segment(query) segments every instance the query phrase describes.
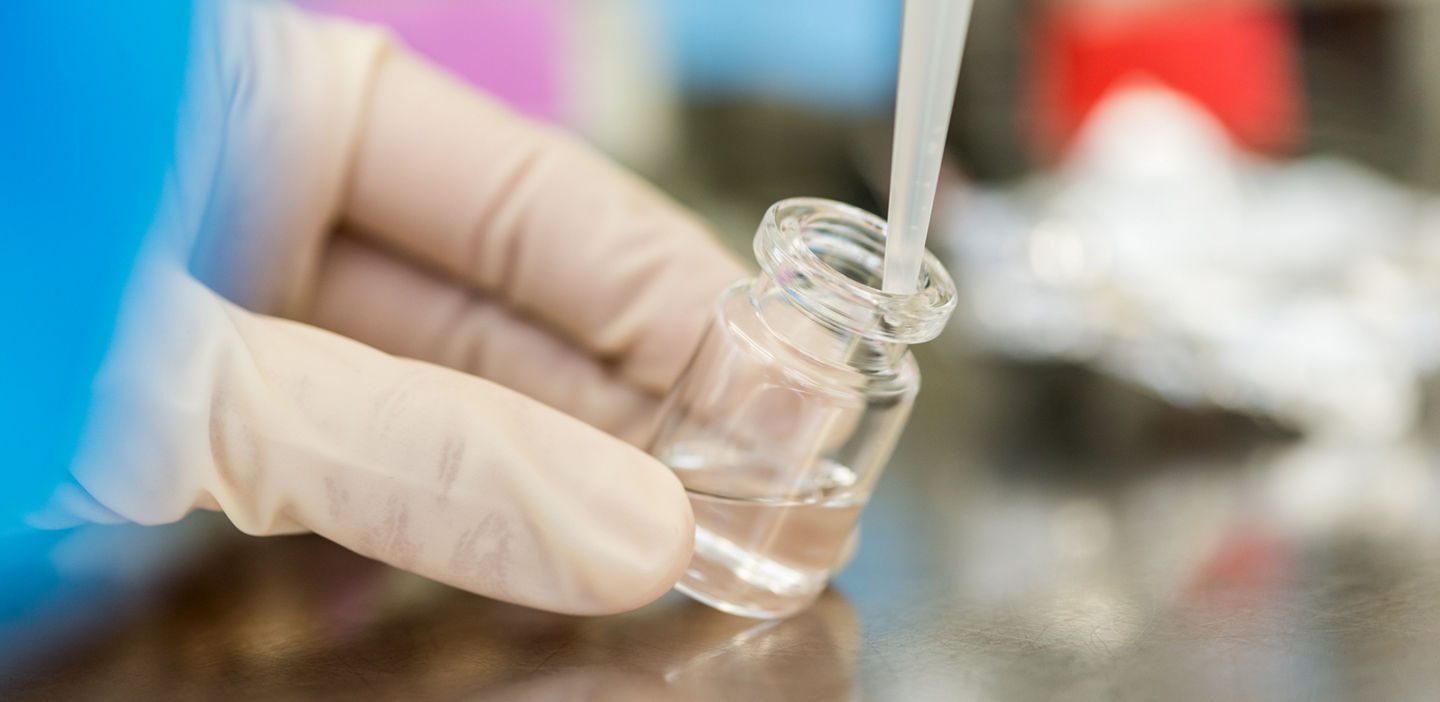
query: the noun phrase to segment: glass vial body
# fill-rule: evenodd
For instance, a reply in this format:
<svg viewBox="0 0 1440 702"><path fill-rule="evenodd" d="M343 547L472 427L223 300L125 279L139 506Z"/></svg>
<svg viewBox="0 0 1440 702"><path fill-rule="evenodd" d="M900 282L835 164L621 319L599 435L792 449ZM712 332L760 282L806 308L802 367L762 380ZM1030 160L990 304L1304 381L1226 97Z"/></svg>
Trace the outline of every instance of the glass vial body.
<svg viewBox="0 0 1440 702"><path fill-rule="evenodd" d="M901 296L880 291L886 225L880 218L842 203L799 197L770 207L754 237L761 274L730 287L721 297L701 345L663 405L651 452L675 471L690 495L697 523L695 556L676 588L709 605L739 615L770 618L796 613L814 600L841 565L858 518L903 429L919 387L920 375L907 346L936 337L955 306L955 285L933 255L926 254L917 293Z"/></svg>

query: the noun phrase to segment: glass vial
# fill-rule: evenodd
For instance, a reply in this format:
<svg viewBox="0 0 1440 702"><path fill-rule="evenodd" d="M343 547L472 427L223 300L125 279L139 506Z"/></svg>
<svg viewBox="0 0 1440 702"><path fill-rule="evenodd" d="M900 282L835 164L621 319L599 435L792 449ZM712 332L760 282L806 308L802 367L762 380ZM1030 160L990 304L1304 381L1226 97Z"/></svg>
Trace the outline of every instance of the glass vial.
<svg viewBox="0 0 1440 702"><path fill-rule="evenodd" d="M690 494L697 526L694 558L677 588L702 602L736 615L769 618L791 615L813 602L842 564L858 518L903 429L919 387L920 376L908 346L937 337L955 306L955 285L937 259L926 252L917 293L901 296L880 291L886 222L862 210L824 199L798 198L778 202L767 211L753 242L762 273L723 292L701 345L663 405L651 452L675 471Z"/></svg>

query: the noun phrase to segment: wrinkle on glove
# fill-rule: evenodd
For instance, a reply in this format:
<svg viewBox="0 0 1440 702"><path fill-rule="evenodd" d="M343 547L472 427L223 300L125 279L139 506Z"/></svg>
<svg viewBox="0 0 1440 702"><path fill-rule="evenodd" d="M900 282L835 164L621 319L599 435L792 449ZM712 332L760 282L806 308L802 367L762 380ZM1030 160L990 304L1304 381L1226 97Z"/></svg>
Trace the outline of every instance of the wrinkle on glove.
<svg viewBox="0 0 1440 702"><path fill-rule="evenodd" d="M654 190L561 133L526 122L389 44L378 32L343 22L319 21L281 3L207 3L178 163L141 274L132 282L114 346L96 383L96 411L73 470L77 482L32 522L55 527L77 519L169 523L197 507L220 510L251 535L314 531L365 555L477 593L562 613L597 614L632 609L658 597L677 580L690 558L694 525L685 492L669 469L617 436L639 441L660 397L687 361L720 290L745 272L691 217Z"/></svg>
<svg viewBox="0 0 1440 702"><path fill-rule="evenodd" d="M453 285L411 262L387 255L374 244L343 234L332 240L323 260L312 318L350 337L368 341L390 353L427 360L493 380L638 445L647 439L661 398L621 378L611 364L584 351L499 302Z"/></svg>

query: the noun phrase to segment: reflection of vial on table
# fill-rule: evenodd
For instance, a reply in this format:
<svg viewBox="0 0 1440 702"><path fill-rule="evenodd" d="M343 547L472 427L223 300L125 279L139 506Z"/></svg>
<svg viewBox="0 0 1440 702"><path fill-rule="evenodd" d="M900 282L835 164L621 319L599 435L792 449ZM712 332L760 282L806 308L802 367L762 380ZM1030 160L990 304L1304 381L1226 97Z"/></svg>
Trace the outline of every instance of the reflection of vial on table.
<svg viewBox="0 0 1440 702"><path fill-rule="evenodd" d="M926 254L916 294L885 294L880 289L884 244L884 221L855 208L821 199L791 199L772 205L756 233L754 248L763 272L723 293L703 342L663 406L652 452L675 471L690 494L697 526L694 559L676 587L703 602L732 613L758 617L782 617L803 609L818 596L838 567L858 517L903 428L919 386L919 373L907 346L938 336L955 304L954 284L934 257Z"/></svg>

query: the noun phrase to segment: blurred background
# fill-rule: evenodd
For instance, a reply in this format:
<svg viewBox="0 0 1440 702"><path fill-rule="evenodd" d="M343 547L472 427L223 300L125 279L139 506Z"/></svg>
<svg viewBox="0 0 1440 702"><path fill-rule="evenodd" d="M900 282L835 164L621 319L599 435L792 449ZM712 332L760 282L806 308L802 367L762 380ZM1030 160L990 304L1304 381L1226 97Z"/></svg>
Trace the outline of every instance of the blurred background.
<svg viewBox="0 0 1440 702"><path fill-rule="evenodd" d="M311 9L389 25L409 44L525 113L570 127L683 197L727 199L751 193L762 205L796 191L874 200L873 161L886 161L899 36L900 0L681 1L670 0L297 0ZM978 183L1007 183L1056 165L1070 139L1098 102L1128 82L1146 78L1189 96L1225 125L1228 136L1252 152L1284 159L1313 154L1338 155L1415 185L1440 185L1435 128L1437 102L1431 42L1440 8L1419 0L1022 0L983 2L976 4L949 144L960 169Z"/></svg>
<svg viewBox="0 0 1440 702"><path fill-rule="evenodd" d="M1429 603L1440 582L1440 462L1435 443L1435 369L1440 357L1440 3L1420 0L976 0L929 243L952 270L963 299L946 336L916 351L927 383L909 430L870 510L859 557L837 582L847 631L909 644L907 664L865 645L847 652L845 695L859 688L889 699L923 699L962 683L1002 697L1038 685L1150 680L1150 691L1228 694L1235 699L1338 698L1376 689L1419 700L1440 682L1423 658L1440 646L1440 613ZM573 130L703 215L743 258L767 205L794 195L833 197L884 214L902 3L891 0L295 0L310 9L388 25L408 44L529 115ZM183 612L221 610L228 595L204 578L184 608L89 655L89 669L116 673L144 668L137 641L214 639L213 629L188 630ZM253 585L231 572L258 611L282 610L297 558L272 552ZM419 585L392 585L404 614L364 621L411 632L444 620L416 604ZM215 674L241 690L264 674L257 654ZM60 672L36 689L82 693ZM647 637L681 637L675 628L641 619ZM527 654L487 653L491 660L530 666ZM926 667L962 658L971 672ZM699 654L676 669L705 670ZM1036 680L1029 659L1052 666ZM1236 695L1239 679L1263 683Z"/></svg>

